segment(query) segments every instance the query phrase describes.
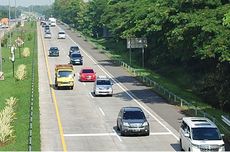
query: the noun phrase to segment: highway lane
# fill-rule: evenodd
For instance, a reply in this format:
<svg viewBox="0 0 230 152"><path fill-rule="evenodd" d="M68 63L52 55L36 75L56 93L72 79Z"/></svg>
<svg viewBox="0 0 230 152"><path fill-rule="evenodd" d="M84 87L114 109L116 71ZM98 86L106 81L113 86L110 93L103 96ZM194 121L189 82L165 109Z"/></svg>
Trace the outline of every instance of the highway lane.
<svg viewBox="0 0 230 152"><path fill-rule="evenodd" d="M146 150L159 151L174 151L179 150L178 139L178 133L155 113L155 112L144 104L135 99L126 89L121 83L114 79L114 97L95 97L92 95L93 83L83 83L78 81L78 73L82 67L87 66L94 68L98 75L108 75L114 78L111 74L88 54L83 47L84 65L82 66L75 66L76 78L74 90L54 90L59 112L59 115L56 114L57 117L60 117L61 125L63 129L63 134L67 150L71 151L80 150L89 151L93 150L108 151L108 150L119 151L123 150L128 151L133 150L142 151ZM148 117L151 129L151 135L147 136L121 137L116 130L116 119L120 108L126 106L138 106L142 108ZM60 57L55 58L46 56L48 59L48 65L50 70L52 83L54 83L54 68L56 64L69 63L68 51L70 46L76 43L68 37L65 39L57 40L57 34L59 30L57 27L52 27L51 31L53 35L52 39L44 39L44 51L48 51L49 46L57 46L61 50ZM56 150L54 145L46 145L46 143L42 142L43 150ZM53 118L54 114L52 113L53 126L58 124L54 121L58 118ZM58 148L60 151L60 142L53 142ZM40 87L49 87L49 84L44 84ZM52 140L50 135L50 139L45 138L47 141ZM47 101L52 99L50 98L47 97ZM47 142L47 144L52 144L52 142ZM58 134L56 129L54 133ZM46 136L44 133L42 139ZM60 140L57 136L56 140ZM42 51L42 48L38 49ZM48 102L52 104L52 101ZM47 126L47 132L49 129ZM51 127L50 130L54 130Z"/></svg>

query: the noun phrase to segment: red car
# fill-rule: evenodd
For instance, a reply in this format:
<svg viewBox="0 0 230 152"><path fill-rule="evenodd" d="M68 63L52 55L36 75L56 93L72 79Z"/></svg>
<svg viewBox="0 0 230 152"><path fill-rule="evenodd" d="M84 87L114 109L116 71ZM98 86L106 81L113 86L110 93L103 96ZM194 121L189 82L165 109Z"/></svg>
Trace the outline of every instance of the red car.
<svg viewBox="0 0 230 152"><path fill-rule="evenodd" d="M96 79L96 74L92 68L82 68L80 72L80 81L93 81L93 83Z"/></svg>

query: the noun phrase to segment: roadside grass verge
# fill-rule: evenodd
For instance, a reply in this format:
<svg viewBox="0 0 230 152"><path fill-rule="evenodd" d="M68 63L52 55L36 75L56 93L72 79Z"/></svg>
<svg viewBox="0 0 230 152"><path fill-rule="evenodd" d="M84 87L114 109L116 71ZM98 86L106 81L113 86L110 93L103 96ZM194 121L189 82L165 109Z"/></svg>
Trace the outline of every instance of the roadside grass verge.
<svg viewBox="0 0 230 152"><path fill-rule="evenodd" d="M230 142L230 127L223 122L221 118L222 115L230 115L230 113L226 113L212 107L203 101L197 96L195 94L192 90L192 83L194 78L182 68L178 67L164 67L163 71L158 72L147 69L141 67L141 51L133 49L132 54L131 67L137 69L141 74L141 76L145 76L158 83L163 87L173 93L192 104L192 106L187 106L185 105L181 107L178 103L175 103L168 101L172 104L176 104L183 114L190 116L195 116L195 112L194 108L198 109L196 116L204 116L204 111L207 115L205 116L211 116L219 128L221 132L225 134L225 138ZM94 39L89 37L85 37L86 40L90 42L94 45L94 48L108 55L111 59L115 60L119 60L129 64L130 62L129 54L129 50L124 47L124 42L119 42L117 43L108 39L109 40L101 39ZM166 97L162 93L152 89L161 96Z"/></svg>
<svg viewBox="0 0 230 152"><path fill-rule="evenodd" d="M11 55L10 50L6 45L2 48L2 53L4 60L3 65L3 69L5 80L0 81L0 89L1 87L0 96L0 109L3 109L5 104L4 100L12 96L18 99L16 106L16 119L13 124L15 132L15 138L4 145L0 145L0 149L1 151L5 150L10 151L28 151L29 119L29 113L31 92L32 72L32 58L33 60L32 52L35 51L35 57L34 55L35 65L35 83L34 97L33 130L33 134L32 151L40 151L40 130L39 113L38 90L38 84L37 51L37 47L34 41L36 41L36 24L31 22L27 22L24 27L16 28L12 31L12 44L15 44L15 39L22 36L24 41L24 47L29 47L31 51L31 55L25 58L20 55L23 49L21 46L21 51L20 53L18 47L15 52L15 70L14 74L16 74L17 67L22 64L26 65L26 78L23 80L16 80L13 76L13 65L10 59ZM9 43L9 33L4 36L8 36L8 45ZM21 33L21 28L23 30Z"/></svg>

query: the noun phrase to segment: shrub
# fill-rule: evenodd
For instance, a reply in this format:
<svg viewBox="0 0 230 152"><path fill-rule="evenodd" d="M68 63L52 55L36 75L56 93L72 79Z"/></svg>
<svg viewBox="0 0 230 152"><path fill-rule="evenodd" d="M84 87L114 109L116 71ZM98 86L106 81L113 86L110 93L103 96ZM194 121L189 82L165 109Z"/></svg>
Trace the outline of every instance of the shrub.
<svg viewBox="0 0 230 152"><path fill-rule="evenodd" d="M31 35L33 34L29 33L27 39L29 41L31 41L33 36Z"/></svg>
<svg viewBox="0 0 230 152"><path fill-rule="evenodd" d="M22 64L18 66L18 69L17 69L15 78L18 80L24 80L26 77L27 72L26 71L26 65Z"/></svg>
<svg viewBox="0 0 230 152"><path fill-rule="evenodd" d="M16 106L17 99L13 97L8 98L10 99L6 99L6 105L2 111L0 113L0 142L3 143L7 143L5 142L12 140L10 139L14 138L14 132L13 128L12 123L15 118L15 114L14 110L15 104Z"/></svg>
<svg viewBox="0 0 230 152"><path fill-rule="evenodd" d="M30 50L27 46L26 49L25 47L22 53L22 56L25 58L30 56Z"/></svg>

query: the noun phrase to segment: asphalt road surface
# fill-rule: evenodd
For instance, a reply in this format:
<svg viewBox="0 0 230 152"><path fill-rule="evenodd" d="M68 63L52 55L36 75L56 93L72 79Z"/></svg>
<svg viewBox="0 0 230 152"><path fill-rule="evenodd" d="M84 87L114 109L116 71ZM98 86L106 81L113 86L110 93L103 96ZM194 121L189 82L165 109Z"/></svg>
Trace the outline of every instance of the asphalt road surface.
<svg viewBox="0 0 230 152"><path fill-rule="evenodd" d="M102 53L95 49L92 45L85 41L74 32L68 30L62 25L51 27L52 39L44 39L44 29L38 25L38 40L39 86L40 117L41 127L41 150L44 151L180 151L178 141L179 137L178 130L179 123L182 116L175 107L166 103L162 98L158 96L147 87L141 84L126 71L120 67L114 64ZM120 108L126 106L134 106L141 107L147 116L150 124L150 136L129 136L125 137L121 136L116 127L116 121ZM73 90L56 90L54 87L54 69L56 64L64 64L69 63L68 53L70 46L78 44L80 46L83 57L83 66L78 65L74 66L75 72L75 85ZM78 79L78 73L82 67L91 67L95 70L97 75L108 75L114 82L113 88L115 94L111 97L94 97L92 93L93 87L93 82L80 82ZM60 57L48 57L48 49L52 46L57 46L60 51ZM67 31L67 39L57 39L57 34L60 29Z"/></svg>

